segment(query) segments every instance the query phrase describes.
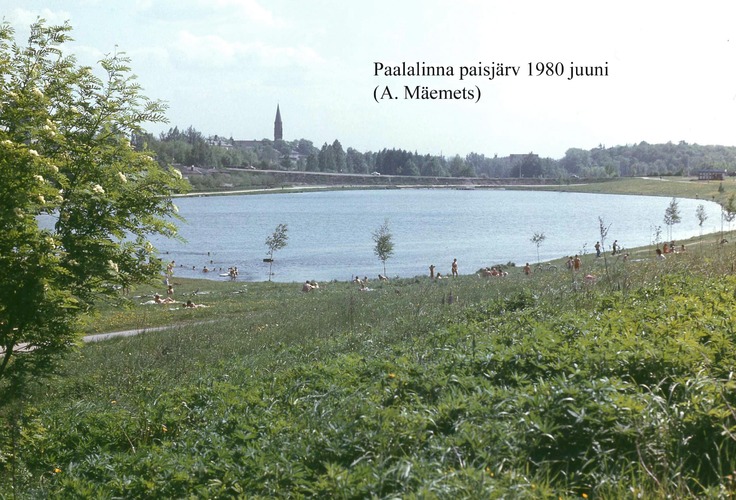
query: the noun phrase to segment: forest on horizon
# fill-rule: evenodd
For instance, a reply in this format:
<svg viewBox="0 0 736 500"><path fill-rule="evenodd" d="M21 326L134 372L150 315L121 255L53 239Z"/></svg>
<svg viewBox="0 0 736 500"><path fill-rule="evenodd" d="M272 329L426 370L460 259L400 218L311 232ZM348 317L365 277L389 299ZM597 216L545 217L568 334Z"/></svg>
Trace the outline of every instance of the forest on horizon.
<svg viewBox="0 0 736 500"><path fill-rule="evenodd" d="M162 165L184 165L208 169L253 167L257 168L314 172L330 172L393 175L448 177L527 178L607 178L637 176L691 176L704 169L729 170L736 164L736 147L730 146L689 144L682 140L678 143L650 144L644 141L635 144L606 147L602 145L592 149L570 148L561 159L540 157L532 152L502 157L495 155L491 157L472 152L463 157L459 155L448 157L426 154L395 148L376 151L361 152L351 147L344 148L337 138L332 144L324 143L319 149L308 139L250 141L246 147L239 141L218 136L206 136L191 126L184 130L174 127L158 135L146 134L133 138L137 145L152 150Z"/></svg>

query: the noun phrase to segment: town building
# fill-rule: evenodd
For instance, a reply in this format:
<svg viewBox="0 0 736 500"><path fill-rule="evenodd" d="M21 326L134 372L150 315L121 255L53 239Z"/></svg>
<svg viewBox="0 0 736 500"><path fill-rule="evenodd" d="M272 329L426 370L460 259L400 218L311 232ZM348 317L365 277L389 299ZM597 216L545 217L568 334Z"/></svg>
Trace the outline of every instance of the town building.
<svg viewBox="0 0 736 500"><path fill-rule="evenodd" d="M719 180L721 181L725 179L726 174L726 170L706 169L698 171L698 180Z"/></svg>

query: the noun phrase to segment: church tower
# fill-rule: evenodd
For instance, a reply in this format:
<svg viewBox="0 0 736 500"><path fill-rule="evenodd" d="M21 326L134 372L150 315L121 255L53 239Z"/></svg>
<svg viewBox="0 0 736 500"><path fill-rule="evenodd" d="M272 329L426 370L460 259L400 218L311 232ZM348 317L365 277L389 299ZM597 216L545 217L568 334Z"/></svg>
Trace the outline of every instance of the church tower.
<svg viewBox="0 0 736 500"><path fill-rule="evenodd" d="M282 140L283 138L282 121L280 113L279 105L277 103L277 108L274 126L274 141Z"/></svg>

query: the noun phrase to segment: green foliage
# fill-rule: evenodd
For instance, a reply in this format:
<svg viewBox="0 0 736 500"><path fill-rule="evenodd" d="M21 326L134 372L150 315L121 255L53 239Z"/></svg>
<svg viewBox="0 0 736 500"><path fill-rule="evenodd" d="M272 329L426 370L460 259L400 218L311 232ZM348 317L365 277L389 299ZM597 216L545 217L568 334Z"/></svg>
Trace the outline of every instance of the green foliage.
<svg viewBox="0 0 736 500"><path fill-rule="evenodd" d="M271 235L268 236L265 243L269 250L269 281L271 281L272 272L271 271L273 263L273 258L274 252L284 248L287 244L288 240L288 228L287 224L279 224Z"/></svg>
<svg viewBox="0 0 736 500"><path fill-rule="evenodd" d="M70 26L48 26L41 19L33 25L27 47L12 44L13 30L5 24L0 29L0 121L0 262L0 389L20 390L21 376L49 370L57 357L76 343L78 330L75 319L95 303L101 294L114 295L114 287L125 287L154 276L161 266L146 236L152 233L175 235L175 227L170 219L177 210L168 195L185 186L175 173L161 169L147 152L134 149L129 139L144 122L163 121L164 105L144 97L128 66L129 60L122 54L109 55L100 62L102 77L95 76L92 68L77 66L73 57L63 55L62 47L69 39Z"/></svg>
<svg viewBox="0 0 736 500"><path fill-rule="evenodd" d="M373 233L372 237L375 245L374 248L374 252L379 259L383 262L384 271L384 275L386 275L386 261L390 258L394 251L393 236L390 230L388 218L386 219L382 225Z"/></svg>
<svg viewBox="0 0 736 500"><path fill-rule="evenodd" d="M541 245L546 238L546 235L542 232L536 233L536 231L530 239L531 242L535 244L537 250L538 260L538 264L540 260L539 255L539 249Z"/></svg>
<svg viewBox="0 0 736 500"><path fill-rule="evenodd" d="M679 205L677 199L673 197L665 211L664 218L664 223L668 226L669 236L672 240L672 226L681 222L681 218L679 209Z"/></svg>
<svg viewBox="0 0 736 500"><path fill-rule="evenodd" d="M0 463L0 486L10 484L11 470L19 492L26 496L211 497L556 497L727 497L733 486L730 476L736 465L736 384L730 371L736 363L734 275L723 276L734 254L720 249L710 253L635 265L636 284L614 293L605 281L578 289L562 271L522 279L520 269L494 284L468 275L442 283L422 278L378 284L372 294L357 293L350 283L328 283L310 295L289 284L248 284L247 292L234 295L232 283L212 284L212 308L179 312L220 321L88 346L67 365L65 377L40 388L32 404L0 431L0 450L8 450ZM450 289L462 301L451 306L441 301Z"/></svg>

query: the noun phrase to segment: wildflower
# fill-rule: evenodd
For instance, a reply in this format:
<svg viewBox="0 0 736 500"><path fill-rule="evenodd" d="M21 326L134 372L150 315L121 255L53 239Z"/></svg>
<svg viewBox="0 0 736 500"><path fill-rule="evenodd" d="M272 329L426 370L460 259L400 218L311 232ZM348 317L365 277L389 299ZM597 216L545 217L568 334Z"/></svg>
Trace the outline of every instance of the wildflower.
<svg viewBox="0 0 736 500"><path fill-rule="evenodd" d="M166 433L168 430L166 425L164 424L162 424L162 432Z"/></svg>
<svg viewBox="0 0 736 500"><path fill-rule="evenodd" d="M582 493L582 498L587 499L588 497L589 496L585 493Z"/></svg>
<svg viewBox="0 0 736 500"><path fill-rule="evenodd" d="M117 401L116 400L112 400L111 403L112 405L113 403L113 405L117 403Z"/></svg>
<svg viewBox="0 0 736 500"><path fill-rule="evenodd" d="M92 191L99 194L104 194L105 192L103 188L98 184L94 184L92 188Z"/></svg>
<svg viewBox="0 0 736 500"><path fill-rule="evenodd" d="M53 473L56 474L61 473L62 471L59 467L55 467L53 470Z"/></svg>
<svg viewBox="0 0 736 500"><path fill-rule="evenodd" d="M127 183L127 178L124 173L120 172L118 172L118 176L122 183Z"/></svg>
<svg viewBox="0 0 736 500"><path fill-rule="evenodd" d="M388 376L388 377L392 379L396 377L397 376L393 373L389 373Z"/></svg>

